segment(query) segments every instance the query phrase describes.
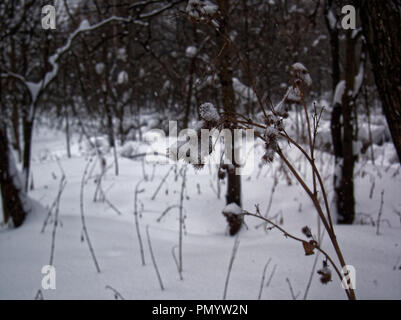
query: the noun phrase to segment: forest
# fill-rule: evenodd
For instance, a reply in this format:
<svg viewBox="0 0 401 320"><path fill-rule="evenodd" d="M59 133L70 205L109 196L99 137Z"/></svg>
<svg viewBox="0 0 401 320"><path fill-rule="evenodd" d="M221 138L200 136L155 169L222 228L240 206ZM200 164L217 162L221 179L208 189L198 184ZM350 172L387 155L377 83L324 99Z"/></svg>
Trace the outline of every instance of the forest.
<svg viewBox="0 0 401 320"><path fill-rule="evenodd" d="M401 0L65 0L3 0L0 9L0 299L193 300L282 300L401 299L401 36Z"/></svg>

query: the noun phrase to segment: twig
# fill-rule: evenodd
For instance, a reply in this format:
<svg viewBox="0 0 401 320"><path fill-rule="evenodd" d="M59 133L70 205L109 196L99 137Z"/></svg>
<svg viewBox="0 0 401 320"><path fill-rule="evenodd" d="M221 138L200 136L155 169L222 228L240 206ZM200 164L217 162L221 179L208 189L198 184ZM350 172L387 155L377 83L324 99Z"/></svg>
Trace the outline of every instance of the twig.
<svg viewBox="0 0 401 320"><path fill-rule="evenodd" d="M55 207L55 214L53 226L52 236L51 251L50 256L49 265L53 266L54 254L55 250L56 232L58 224L59 209L61 196L64 189L67 183L64 175L63 175L60 181L59 190L57 198L57 203Z"/></svg>
<svg viewBox="0 0 401 320"><path fill-rule="evenodd" d="M138 214L139 216L138 208L138 204L137 206L138 200L138 194L144 192L144 189L139 190L139 186L143 180L140 180L137 184L135 188L135 192L134 209L134 213L136 230L138 238L140 250L142 265L145 266L145 261L143 245L141 236L140 232L139 221Z"/></svg>
<svg viewBox="0 0 401 320"><path fill-rule="evenodd" d="M278 265L274 265L272 272L266 284L266 288L267 288L269 287L271 282L276 270L277 266Z"/></svg>
<svg viewBox="0 0 401 320"><path fill-rule="evenodd" d="M223 295L223 300L226 300L228 286L231 272L236 255L239 245L240 244L239 237L237 236L234 242L234 246L233 247L231 256L229 264L226 278Z"/></svg>
<svg viewBox="0 0 401 320"><path fill-rule="evenodd" d="M62 193L63 192L66 185L65 183L62 188L62 191L59 187L59 191L49 210L48 211L48 215L47 215L45 220L42 226L41 233L44 233L45 231L45 229L50 219L54 209L56 207L59 200L60 193Z"/></svg>
<svg viewBox="0 0 401 320"><path fill-rule="evenodd" d="M263 271L260 287L258 296L258 300L261 300L261 298L263 291L264 283L267 269L272 259L273 258L269 258L269 259L266 263Z"/></svg>
<svg viewBox="0 0 401 320"><path fill-rule="evenodd" d="M145 161L143 157L141 160L142 167L143 179L144 181L148 181L148 176L145 169Z"/></svg>
<svg viewBox="0 0 401 320"><path fill-rule="evenodd" d="M178 259L179 263L179 271L181 280L183 279L182 275L183 269L182 247L183 243L183 227L184 223L183 210L184 192L186 187L186 178L187 166L184 166L182 173L182 181L180 197L179 214L179 255Z"/></svg>
<svg viewBox="0 0 401 320"><path fill-rule="evenodd" d="M115 299L115 300L122 299L120 300L125 300L125 299L121 294L121 293L117 291L117 290L112 287L108 285L107 284L105 288L106 290L108 289L112 291L113 291Z"/></svg>
<svg viewBox="0 0 401 320"><path fill-rule="evenodd" d="M303 245L306 241L295 236L289 233L277 224L266 218L261 215L257 206L256 205L257 210L257 214L253 214L248 212L244 210L243 213L245 215L252 216L263 220L267 222L284 234L284 236L292 239L302 243ZM342 280L342 275L340 271L330 256L320 247L318 243L315 242L313 245L314 245L314 249L315 249L322 253L331 264L335 270L340 280ZM346 289L345 291L346 293L349 298L349 293Z"/></svg>
<svg viewBox="0 0 401 320"><path fill-rule="evenodd" d="M41 290L39 289L34 299L35 300L44 300L43 294Z"/></svg>
<svg viewBox="0 0 401 320"><path fill-rule="evenodd" d="M287 283L288 283L291 294L293 300L297 300L298 297L300 293L299 291L297 295L296 296L294 292L290 281L289 278L286 278Z"/></svg>
<svg viewBox="0 0 401 320"><path fill-rule="evenodd" d="M320 252L318 252L315 257L314 263L312 268L311 271L307 286L306 287L305 292L303 298L303 300L306 300L307 298L308 292L309 292L312 281L315 274L315 271L319 256Z"/></svg>
<svg viewBox="0 0 401 320"><path fill-rule="evenodd" d="M179 272L180 280L183 280L182 277L181 273L179 271L179 263L175 253L175 249L179 246L178 245L174 245L172 248L171 252L175 263L177 268L178 274Z"/></svg>
<svg viewBox="0 0 401 320"><path fill-rule="evenodd" d="M165 210L159 217L159 218L155 221L160 222L163 217L171 210L175 208L179 208L181 206L177 205L174 205L167 207Z"/></svg>
<svg viewBox="0 0 401 320"><path fill-rule="evenodd" d="M166 174L163 178L161 182L153 195L151 199L151 200L155 200L156 197L159 191L166 180L171 171L173 170L174 166L173 167L172 165Z"/></svg>
<svg viewBox="0 0 401 320"><path fill-rule="evenodd" d="M381 193L381 200L380 207L377 220L377 226L376 235L380 235L380 224L381 220L382 212L384 201L384 188Z"/></svg>
<svg viewBox="0 0 401 320"><path fill-rule="evenodd" d="M151 241L149 233L149 226L147 226L146 229L147 238L148 242L149 249L151 256L151 257L155 270L160 286L160 287L163 292L164 288L160 273L159 272L155 257L154 256L153 250L152 248Z"/></svg>
<svg viewBox="0 0 401 320"><path fill-rule="evenodd" d="M82 230L84 235L84 239L85 239L87 243L92 257L97 271L99 274L101 271L99 265L96 258L95 253L90 240L86 225L84 213L84 194L85 178L88 172L88 170L89 166L92 161L91 157L86 165L82 178L81 182L80 197L80 210L81 214Z"/></svg>

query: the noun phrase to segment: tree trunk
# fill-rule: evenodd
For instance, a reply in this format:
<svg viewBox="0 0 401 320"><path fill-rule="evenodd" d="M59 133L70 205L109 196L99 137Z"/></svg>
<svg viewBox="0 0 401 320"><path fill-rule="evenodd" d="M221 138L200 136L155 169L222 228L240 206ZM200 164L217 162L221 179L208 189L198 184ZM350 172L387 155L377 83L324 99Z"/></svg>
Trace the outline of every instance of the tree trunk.
<svg viewBox="0 0 401 320"><path fill-rule="evenodd" d="M32 145L33 125L33 121L34 117L33 116L31 120L27 118L27 115L24 115L23 132L24 143L23 158L23 162L24 184L24 189L27 194L28 192L29 185L30 169L31 151ZM30 111L25 111L28 112Z"/></svg>
<svg viewBox="0 0 401 320"><path fill-rule="evenodd" d="M346 58L345 73L346 77L345 92L343 96L341 109L343 121L343 137L342 142L343 152L343 160L341 166L341 176L340 183L336 186L337 206L337 212L339 216L339 223L344 224L353 224L355 213L354 180L353 180L355 159L353 147L354 135L354 121L353 117L355 105L354 88L356 71L355 54L355 50L356 44L351 31L347 31L346 42Z"/></svg>
<svg viewBox="0 0 401 320"><path fill-rule="evenodd" d="M369 1L360 0L360 12L362 25L366 40L375 79L382 103L383 108L398 156L401 164L401 39L400 35L401 31L401 0Z"/></svg>
<svg viewBox="0 0 401 320"><path fill-rule="evenodd" d="M66 133L65 131L66 137L67 158L71 158L71 154L70 133L70 127L69 118L68 109L66 109L65 112L65 123L66 121L65 127Z"/></svg>
<svg viewBox="0 0 401 320"><path fill-rule="evenodd" d="M222 13L222 18L220 22L220 28L221 32L218 37L219 48L225 48L221 54L221 59L218 72L219 77L222 89L223 103L223 108L226 113L233 113L235 110L235 96L233 88L233 72L230 63L230 53L229 46L225 45L225 35L227 34L228 24L229 2L228 0L218 0L219 7ZM227 170L227 187L226 202L227 204L234 203L241 207L242 203L241 198L241 176L236 174L234 166ZM235 235L240 229L242 224L242 220L233 222L229 221L230 235ZM234 155L235 150L234 147L234 138L232 140L232 155L231 159L237 159ZM234 136L233 131L230 136L234 137Z"/></svg>
<svg viewBox="0 0 401 320"><path fill-rule="evenodd" d="M334 155L337 160L343 158L342 147L342 136L341 113L341 105L336 103L333 106L331 117L331 131L333 146ZM336 89L341 79L340 62L340 54L339 33L337 27L332 30L329 29L331 50L332 62L332 80L333 94L335 94Z"/></svg>
<svg viewBox="0 0 401 320"><path fill-rule="evenodd" d="M332 80L333 102L331 116L331 121L330 125L334 157L335 159L333 180L334 196L336 204L336 211L341 216L340 212L344 212L343 208L344 206L343 202L344 195L342 184L348 179L343 180L344 148L343 142L342 105L338 101L334 101L334 97L336 93L337 87L341 80L340 57L340 51L339 30L337 25L332 26L332 22L329 17L331 10L332 17L334 10L333 6L334 4L332 0L325 0L325 12L324 12L327 29L330 37L331 63L332 75L331 73Z"/></svg>
<svg viewBox="0 0 401 320"><path fill-rule="evenodd" d="M13 96L12 115L12 129L14 141L13 140L13 145L16 150L18 154L18 159L21 163L22 157L19 127L19 110L17 98ZM10 57L11 69L13 72L17 72L16 66L15 44L14 40L11 36L10 40L11 52ZM10 79L11 92L16 92L17 90L14 79Z"/></svg>
<svg viewBox="0 0 401 320"><path fill-rule="evenodd" d="M11 217L14 227L19 227L23 222L25 218L26 214L24 210L20 195L21 190L14 183L14 175L19 173L15 172L10 172L10 151L7 137L7 133L5 128L0 128L0 183L2 200L3 208L4 222L7 223Z"/></svg>

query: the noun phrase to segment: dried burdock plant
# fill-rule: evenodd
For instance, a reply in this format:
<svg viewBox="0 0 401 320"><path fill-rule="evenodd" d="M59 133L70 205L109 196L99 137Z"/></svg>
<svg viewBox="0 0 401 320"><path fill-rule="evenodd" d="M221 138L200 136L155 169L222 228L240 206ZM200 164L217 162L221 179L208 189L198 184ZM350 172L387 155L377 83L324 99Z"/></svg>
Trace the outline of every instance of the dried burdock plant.
<svg viewBox="0 0 401 320"><path fill-rule="evenodd" d="M217 113L217 109L210 103L202 105L201 121L197 127L208 129L214 128L220 130L224 128L237 129L253 129L256 137L263 141L265 149L263 159L265 163L272 163L277 156L292 174L296 180L311 200L317 213L319 222L327 233L337 258L338 264L322 249L319 242L315 240L306 241L290 234L277 224L268 219L261 214L257 206L257 213L251 213L245 210L241 211L243 216L251 216L262 220L281 232L287 237L300 242L303 246L306 255L312 255L316 250L322 253L333 268L341 281L343 276L340 270L346 267L346 263L339 245L332 220L331 212L328 197L322 176L315 163L315 144L320 115L310 116L306 100L306 96L312 83L312 80L306 67L300 63L293 64L291 68L292 83L281 102L276 106L264 103L256 87L254 78L251 73L249 66L242 57L238 49L229 35L227 29L219 27L218 18L219 10L209 12L205 11L198 12L201 8L188 4L187 13L193 22L206 24L213 28L224 41L224 49L229 48L238 61L248 79L255 94L260 110L257 121L238 113ZM308 149L304 147L288 135L285 129L286 113L285 107L286 103L295 103L305 113ZM312 186L308 183L299 170L284 152L282 144L288 144L294 146L303 156L309 165L309 169L312 174ZM352 300L356 299L354 289L346 287L345 292L348 298ZM200 1L193 1L194 4Z"/></svg>

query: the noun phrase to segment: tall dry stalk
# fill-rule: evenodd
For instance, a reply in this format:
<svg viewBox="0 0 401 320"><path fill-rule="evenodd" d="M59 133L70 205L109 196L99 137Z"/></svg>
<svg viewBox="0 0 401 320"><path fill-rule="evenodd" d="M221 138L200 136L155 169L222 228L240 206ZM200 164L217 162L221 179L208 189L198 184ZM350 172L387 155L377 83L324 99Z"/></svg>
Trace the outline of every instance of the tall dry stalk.
<svg viewBox="0 0 401 320"><path fill-rule="evenodd" d="M183 238L184 216L184 210L183 205L184 197L184 193L186 186L186 181L187 165L182 168L181 174L182 180L180 196L179 213L179 235L178 258L179 272L181 280L183 279L182 272L183 274L183 256L182 252L183 248Z"/></svg>
<svg viewBox="0 0 401 320"><path fill-rule="evenodd" d="M86 223L84 211L84 197L85 179L88 173L89 166L92 162L92 158L90 158L87 163L85 167L83 175L81 180L80 193L80 211L81 215L82 231L83 237L82 235L82 240L87 242L88 246L90 252L95 265L95 267L98 273L102 272L101 271L98 262L96 258L95 252L91 243L91 242L87 228Z"/></svg>
<svg viewBox="0 0 401 320"><path fill-rule="evenodd" d="M142 189L138 189L143 180L140 180L136 185L135 189L134 204L134 209L135 225L136 231L137 233L141 259L142 265L145 266L145 261L143 244L140 230L139 221L139 217L138 200L138 196L139 194L144 192L146 190Z"/></svg>

